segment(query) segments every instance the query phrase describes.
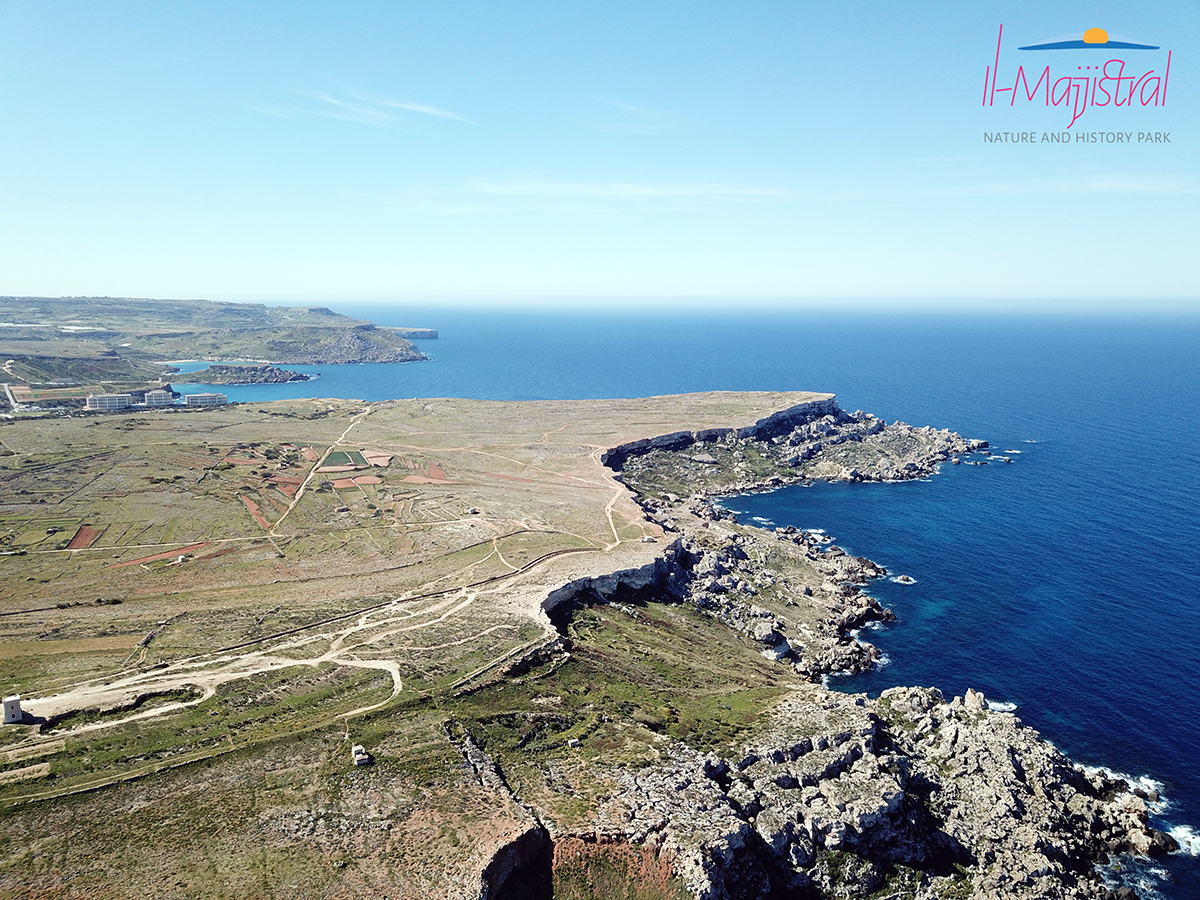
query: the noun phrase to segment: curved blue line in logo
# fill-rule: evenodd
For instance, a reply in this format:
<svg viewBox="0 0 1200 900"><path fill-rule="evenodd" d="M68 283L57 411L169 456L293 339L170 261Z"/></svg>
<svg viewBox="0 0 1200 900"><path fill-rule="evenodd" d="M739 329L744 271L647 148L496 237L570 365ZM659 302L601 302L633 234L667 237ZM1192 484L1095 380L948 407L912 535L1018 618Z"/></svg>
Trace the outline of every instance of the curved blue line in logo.
<svg viewBox="0 0 1200 900"><path fill-rule="evenodd" d="M1110 40L1104 43L1086 43L1082 40L1070 40L1031 45L1017 48L1021 50L1049 50L1082 49L1104 50L1115 49L1158 50L1159 46L1148 45L1136 43Z"/></svg>

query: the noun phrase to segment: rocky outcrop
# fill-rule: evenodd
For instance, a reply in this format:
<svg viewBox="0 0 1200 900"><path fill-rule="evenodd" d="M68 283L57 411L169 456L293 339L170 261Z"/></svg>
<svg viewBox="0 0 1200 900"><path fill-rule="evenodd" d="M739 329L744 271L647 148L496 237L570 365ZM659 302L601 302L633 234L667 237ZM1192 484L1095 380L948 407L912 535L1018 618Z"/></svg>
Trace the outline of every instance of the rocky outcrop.
<svg viewBox="0 0 1200 900"><path fill-rule="evenodd" d="M370 362L375 363L403 362L427 359L413 344L390 331L370 323L351 327L334 329L315 329L293 328L287 329L266 339L264 357L280 363L320 365Z"/></svg>
<svg viewBox="0 0 1200 900"><path fill-rule="evenodd" d="M735 493L817 480L866 481L901 481L927 477L945 460L987 452L987 441L965 439L953 432L895 422L890 424L866 412L844 413L832 399L799 405L748 428L677 433L623 445L605 455L605 463L621 471L623 481L639 492L648 511L680 497Z"/></svg>
<svg viewBox="0 0 1200 900"><path fill-rule="evenodd" d="M721 440L740 439L766 440L787 431L791 427L828 415L835 415L839 412L835 397L831 395L827 398L801 403L766 417L751 425L738 428L716 428L693 431L682 431L626 443L605 451L600 458L602 463L619 470L629 457L641 455L653 450L680 450L697 443L708 443Z"/></svg>
<svg viewBox="0 0 1200 900"><path fill-rule="evenodd" d="M1083 771L1010 713L992 711L975 690L948 701L934 688L897 687L875 700L828 691L814 682L780 702L770 727L736 753L703 754L681 742L661 749L658 764L611 773L619 785L593 819L597 837L653 847L699 900L785 897L1103 898L1113 894L1102 884L1095 867L1115 853L1160 854L1173 850L1174 839L1149 827L1145 799L1122 780ZM645 567L643 589L661 591L658 599L692 604L759 646L762 653L814 681L834 672L864 670L878 660L878 650L858 638L857 628L893 617L861 588L887 572L867 559L852 556L824 537L781 527L773 532L742 526L708 496L817 478L852 481L905 480L927 476L946 459L976 454L986 463L987 445L950 432L886 422L863 412L843 413L835 405L802 411L755 434L677 434L617 449L609 458L653 520L680 536L657 568Z"/></svg>
<svg viewBox="0 0 1200 900"><path fill-rule="evenodd" d="M875 701L813 689L781 703L772 730L731 758L701 754L680 743L670 748L660 765L620 774L621 790L603 807L597 823L606 835L649 844L670 855L692 894L702 900L779 896L1046 897L1081 898L1105 894L1094 872L1094 862L1120 851L1146 852L1171 840L1147 825L1145 803L1122 782L1084 773L1011 714L992 712L974 690L948 703L935 689L894 688Z"/></svg>
<svg viewBox="0 0 1200 900"><path fill-rule="evenodd" d="M210 364L207 368L186 375L187 379L193 383L216 384L254 384L299 382L310 380L310 375L283 369L267 364Z"/></svg>
<svg viewBox="0 0 1200 900"><path fill-rule="evenodd" d="M386 326L380 326L400 337L410 341L421 340L431 340L439 338L437 329Z"/></svg>
<svg viewBox="0 0 1200 900"><path fill-rule="evenodd" d="M881 656L874 646L857 638L856 630L874 621L892 621L895 616L859 587L871 579L884 575L887 571L869 560L849 555L833 544L822 550L810 534L794 532L759 541L743 535L710 530L708 534L691 536L680 543L679 568L671 584L679 598L761 645L762 654L788 664L811 681L833 673L855 673L867 670ZM749 555L748 548L758 556L764 544L786 541L796 549L792 551L805 565L805 574L816 572L821 578L815 589L801 581L792 567L778 567L768 572ZM754 601L761 596L784 597L784 609ZM703 512L707 504L699 503L694 506Z"/></svg>

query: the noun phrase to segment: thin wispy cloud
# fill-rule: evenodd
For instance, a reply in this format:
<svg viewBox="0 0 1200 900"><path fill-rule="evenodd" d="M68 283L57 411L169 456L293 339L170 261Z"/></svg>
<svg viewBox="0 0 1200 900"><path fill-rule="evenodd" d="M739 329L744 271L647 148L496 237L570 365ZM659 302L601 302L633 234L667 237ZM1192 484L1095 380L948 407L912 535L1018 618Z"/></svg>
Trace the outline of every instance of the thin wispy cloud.
<svg viewBox="0 0 1200 900"><path fill-rule="evenodd" d="M613 105L623 110L636 114L646 116L659 116L661 113L618 101L608 101Z"/></svg>
<svg viewBox="0 0 1200 900"><path fill-rule="evenodd" d="M350 95L357 100L382 107L420 113L426 115L466 122L471 121L464 117L452 112L428 105L404 101L400 101L371 94L355 94Z"/></svg>
<svg viewBox="0 0 1200 900"><path fill-rule="evenodd" d="M1103 173L1082 177L1042 178L990 183L959 189L959 193L998 195L1059 194L1102 194L1106 193L1187 196L1200 194L1200 183L1169 176L1154 176L1125 173Z"/></svg>
<svg viewBox="0 0 1200 900"><path fill-rule="evenodd" d="M641 107L619 101L603 100L604 111L592 118L591 127L597 131L611 133L636 134L665 134L673 130L674 117L664 112Z"/></svg>
<svg viewBox="0 0 1200 900"><path fill-rule="evenodd" d="M797 192L791 189L746 185L691 183L575 182L542 181L536 180L493 181L475 180L468 183L468 188L475 192L488 195L545 198L586 198L635 199L650 198L744 199L784 199L797 196Z"/></svg>
<svg viewBox="0 0 1200 900"><path fill-rule="evenodd" d="M1117 173L1095 176L1082 182L1082 190L1096 192L1161 194L1182 196L1200 194L1200 185L1194 182L1189 183L1174 177L1149 176L1125 173Z"/></svg>
<svg viewBox="0 0 1200 900"><path fill-rule="evenodd" d="M357 91L349 91L339 94L322 91L293 89L288 92L303 101L292 108L251 107L264 114L284 118L324 118L388 128L399 128L411 118L410 114L468 122L466 118L456 113L427 104L395 99L380 95Z"/></svg>
<svg viewBox="0 0 1200 900"><path fill-rule="evenodd" d="M972 162L986 158L976 153L975 155L951 155L912 157L911 162L955 163L956 162Z"/></svg>

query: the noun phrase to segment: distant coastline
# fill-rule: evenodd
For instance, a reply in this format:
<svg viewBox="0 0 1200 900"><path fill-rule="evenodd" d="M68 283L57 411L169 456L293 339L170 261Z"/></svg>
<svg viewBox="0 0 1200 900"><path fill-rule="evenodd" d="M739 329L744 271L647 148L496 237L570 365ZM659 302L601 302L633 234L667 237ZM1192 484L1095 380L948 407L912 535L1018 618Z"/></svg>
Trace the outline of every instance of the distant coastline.
<svg viewBox="0 0 1200 900"><path fill-rule="evenodd" d="M439 337L435 329L380 325L321 307L286 307L193 300L156 300L100 297L66 298L0 296L0 355L9 389L2 394L12 413L38 413L52 409L82 408L89 394L136 393L154 389L179 372L179 362L211 361L217 363L196 378L194 383L228 385L281 384L309 381L315 374L300 374L277 366L413 362L429 359L409 339L431 340Z"/></svg>

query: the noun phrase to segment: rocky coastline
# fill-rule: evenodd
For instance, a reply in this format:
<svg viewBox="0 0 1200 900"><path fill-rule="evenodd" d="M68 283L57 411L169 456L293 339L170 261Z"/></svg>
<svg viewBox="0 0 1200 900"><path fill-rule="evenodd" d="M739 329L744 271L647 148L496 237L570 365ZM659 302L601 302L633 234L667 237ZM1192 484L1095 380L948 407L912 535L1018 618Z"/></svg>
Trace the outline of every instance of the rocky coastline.
<svg viewBox="0 0 1200 900"><path fill-rule="evenodd" d="M308 381L313 377L310 375L280 368L271 364L222 364L212 363L204 369L186 374L186 378L193 383L226 385L243 384L277 384Z"/></svg>
<svg viewBox="0 0 1200 900"><path fill-rule="evenodd" d="M547 616L561 623L574 604L684 603L754 642L764 657L791 668L808 682L776 705L768 726L734 753L700 752L681 740L662 747L654 764L604 773L615 787L595 810L587 827L565 826L527 806L558 865L557 847L634 848L668 869L695 900L749 900L753 898L1130 898L1134 891L1105 882L1098 867L1120 853L1157 857L1178 849L1173 839L1149 825L1146 793L1121 779L1083 770L1011 713L992 710L978 691L948 699L934 687L894 687L875 699L827 690L821 680L834 673L863 671L877 661L878 649L857 639L857 628L894 617L862 588L887 571L811 533L746 526L711 500L719 495L823 478L856 481L926 478L945 460L971 455L986 463L987 443L835 409L814 409L806 421L777 421L754 432L698 436L684 434L609 451L609 458L646 511L673 539L653 565L568 585L546 598ZM493 871L481 897L508 897Z"/></svg>

